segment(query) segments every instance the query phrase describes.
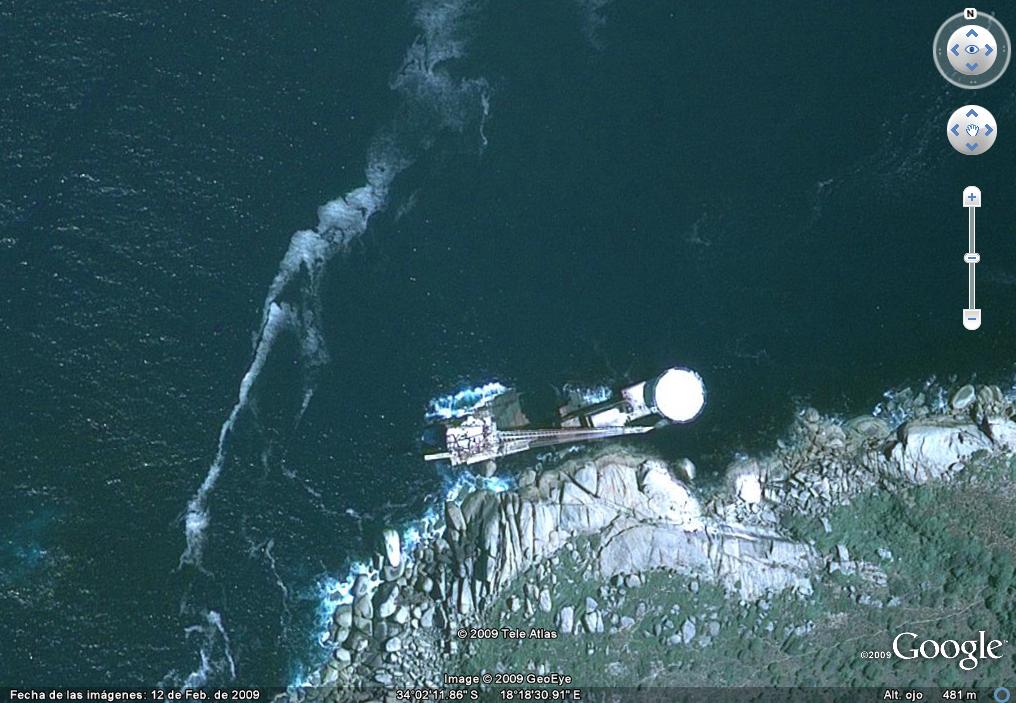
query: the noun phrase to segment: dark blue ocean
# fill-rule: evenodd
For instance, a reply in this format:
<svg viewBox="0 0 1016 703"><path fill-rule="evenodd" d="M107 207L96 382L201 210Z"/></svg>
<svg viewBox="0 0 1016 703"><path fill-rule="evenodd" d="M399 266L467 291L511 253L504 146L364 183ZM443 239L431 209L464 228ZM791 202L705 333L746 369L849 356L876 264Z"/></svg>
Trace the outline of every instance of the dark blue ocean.
<svg viewBox="0 0 1016 703"><path fill-rule="evenodd" d="M843 416L872 409L886 390L936 377L1011 382L1016 336L1016 238L1012 238L1014 142L1007 131L1016 113L1012 74L973 95L945 84L931 63L931 37L956 6L949 3L713 3L540 0L523 4L457 0L288 2L43 1L0 1L0 636L0 684L9 686L242 684L283 685L299 681L326 653L318 647L323 593L370 553L380 528L419 519L452 479L421 460L419 438L430 399L497 379L550 402L564 383L613 386L678 364L696 368L708 383L709 405L699 421L636 440L670 457L690 456L709 482L737 452L769 447L806 403ZM969 101L989 107L999 122L999 141L984 157L962 158L943 138L946 116ZM964 332L966 220L959 193L973 183L985 194L978 220L980 332Z"/></svg>

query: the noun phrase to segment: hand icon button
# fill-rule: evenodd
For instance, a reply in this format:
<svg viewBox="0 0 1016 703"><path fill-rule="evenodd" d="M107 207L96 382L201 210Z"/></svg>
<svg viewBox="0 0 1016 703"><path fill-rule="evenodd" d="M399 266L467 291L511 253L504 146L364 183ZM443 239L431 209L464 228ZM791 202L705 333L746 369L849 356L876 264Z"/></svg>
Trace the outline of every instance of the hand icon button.
<svg viewBox="0 0 1016 703"><path fill-rule="evenodd" d="M953 147L962 154L970 156L980 155L990 149L994 142L997 134L997 126L993 116L987 109L977 105L966 105L956 110L950 117L946 125L948 138Z"/></svg>

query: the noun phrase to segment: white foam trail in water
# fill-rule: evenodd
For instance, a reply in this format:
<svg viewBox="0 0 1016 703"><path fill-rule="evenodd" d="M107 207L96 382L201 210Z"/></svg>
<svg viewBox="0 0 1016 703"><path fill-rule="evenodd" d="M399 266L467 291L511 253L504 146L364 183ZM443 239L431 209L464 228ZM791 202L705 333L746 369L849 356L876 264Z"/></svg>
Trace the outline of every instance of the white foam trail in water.
<svg viewBox="0 0 1016 703"><path fill-rule="evenodd" d="M200 653L201 664L199 668L190 674L184 682L181 688L188 689L192 689L202 687L208 679L208 674L211 673L211 662L205 648L201 648Z"/></svg>
<svg viewBox="0 0 1016 703"><path fill-rule="evenodd" d="M229 637L223 625L221 617L219 613L215 611L209 611L208 620L217 630L223 639L224 652L230 668L230 678L235 680L236 672L235 662L232 655Z"/></svg>
<svg viewBox="0 0 1016 703"><path fill-rule="evenodd" d="M276 579L276 585L281 589L283 600L283 607L288 613L288 607L289 591L278 571L276 559L272 553L274 546L274 539L270 539L266 545L264 551L265 555L269 562L270 567Z"/></svg>
<svg viewBox="0 0 1016 703"><path fill-rule="evenodd" d="M378 134L369 150L366 171L366 184L320 207L317 228L295 232L266 295L260 332L255 343L252 361L242 380L237 400L220 431L216 456L199 488L188 503L184 521L187 544L179 563L200 567L206 531L210 523L208 501L226 463L229 436L248 403L250 394L281 331L290 330L299 340L304 381L303 396L297 423L309 405L319 369L329 360L320 326L322 307L319 293L323 269L330 260L366 231L370 218L386 206L393 181L421 153L429 147L443 130L461 130L468 124L484 118L489 111L489 93L485 80L452 76L445 63L464 57L467 39L463 26L475 8L469 0L416 2L415 22L422 32L407 51L404 62L389 84L405 99L398 118ZM292 303L281 303L284 293Z"/></svg>
<svg viewBox="0 0 1016 703"><path fill-rule="evenodd" d="M485 130L487 119L489 117L490 107L490 101L489 94L485 93L481 95L482 117L480 122L479 131L483 148L485 148L489 143Z"/></svg>
<svg viewBox="0 0 1016 703"><path fill-rule="evenodd" d="M293 321L292 311L288 306L270 302L267 307L260 335L255 347L255 355L241 382L237 401L220 431L216 456L203 482L188 504L185 519L185 532L188 546L180 559L180 566L186 563L199 565L204 541L204 532L209 522L207 500L219 477L225 460L227 441L240 412L247 404L251 387L264 365L270 350L280 332Z"/></svg>
<svg viewBox="0 0 1016 703"><path fill-rule="evenodd" d="M221 616L218 612L212 610L205 613L205 625L194 625L186 628L185 634L203 633L204 641L200 649L201 666L186 677L181 685L184 689L201 687L207 684L210 676L219 673L220 667L216 665L213 656L217 640L222 642L223 654L228 665L230 678L235 680L236 668L228 634L223 624Z"/></svg>

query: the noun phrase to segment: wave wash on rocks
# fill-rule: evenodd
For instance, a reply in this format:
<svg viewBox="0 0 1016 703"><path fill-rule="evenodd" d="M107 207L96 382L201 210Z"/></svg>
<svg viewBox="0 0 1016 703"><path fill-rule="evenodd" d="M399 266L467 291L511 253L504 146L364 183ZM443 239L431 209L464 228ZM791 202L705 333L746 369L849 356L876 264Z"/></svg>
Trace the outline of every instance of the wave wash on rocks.
<svg viewBox="0 0 1016 703"><path fill-rule="evenodd" d="M728 467L725 485L705 502L679 476L688 473L648 455L613 447L587 457L572 458L553 470L523 472L516 489L498 493L478 488L445 505L443 535L414 547L411 559L403 559L396 531L386 530L383 550L373 560L381 579L376 585L364 576L353 585L353 602L335 609L328 641L335 647L330 661L303 687L290 692L295 699L364 700L376 697L379 685L437 686L445 669L460 655L457 628L483 624L483 615L522 575L548 576L555 553L585 536L598 535L586 570L602 581L660 570L721 585L734 597L751 601L788 589L806 599L830 562L809 545L793 541L780 532L781 517L792 513L820 516L862 492L877 487L884 490L953 477L979 452L1003 456L1016 450L1016 426L1012 404L992 385L976 391L965 386L945 412L935 413L913 407L906 422L895 428L871 414L842 422L809 409L800 413L786 440L767 456L739 459ZM574 608L562 607L556 620L569 622L562 632L603 632L603 617L574 617ZM555 608L537 584L525 589L525 613ZM835 567L867 571L864 564L847 564L841 554Z"/></svg>

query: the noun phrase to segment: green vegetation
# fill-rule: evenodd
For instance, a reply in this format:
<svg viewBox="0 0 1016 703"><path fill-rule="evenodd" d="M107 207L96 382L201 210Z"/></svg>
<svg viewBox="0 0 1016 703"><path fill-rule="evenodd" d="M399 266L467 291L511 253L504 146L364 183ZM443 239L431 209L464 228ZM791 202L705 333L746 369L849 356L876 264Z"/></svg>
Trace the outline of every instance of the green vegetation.
<svg viewBox="0 0 1016 703"><path fill-rule="evenodd" d="M829 512L830 533L817 519L796 515L786 520L782 528L827 556L846 545L850 561L867 563L823 571L808 599L786 593L758 603L742 603L715 586L666 573L647 574L638 587L606 586L592 578L586 563L595 544L583 541L575 552L563 552L553 570L556 584L533 573L518 582L487 618L489 627L556 628L556 616L562 606L574 606L576 624L581 620L587 596L596 600L604 621L604 633L565 635L556 640L475 642L458 667L461 673L497 670L523 672L543 663L547 671L573 675L576 685L793 686L935 685L940 686L991 686L1016 677L1016 461L981 461L950 483L872 491ZM975 670L963 672L954 660L865 659L861 651L890 651L893 638L903 631L917 632L919 639L976 639L980 629L991 639L1012 640L1001 647L1001 660L983 660ZM521 599L528 581L551 591L553 611L528 617L507 607L511 596ZM689 645L678 639L686 619L694 618L696 632Z"/></svg>

